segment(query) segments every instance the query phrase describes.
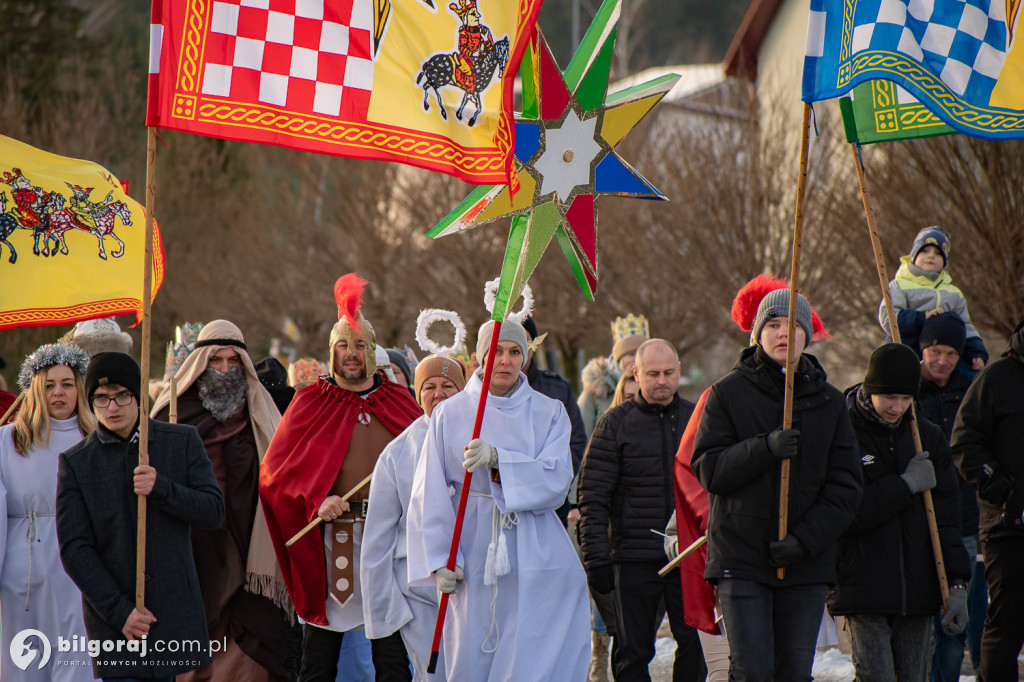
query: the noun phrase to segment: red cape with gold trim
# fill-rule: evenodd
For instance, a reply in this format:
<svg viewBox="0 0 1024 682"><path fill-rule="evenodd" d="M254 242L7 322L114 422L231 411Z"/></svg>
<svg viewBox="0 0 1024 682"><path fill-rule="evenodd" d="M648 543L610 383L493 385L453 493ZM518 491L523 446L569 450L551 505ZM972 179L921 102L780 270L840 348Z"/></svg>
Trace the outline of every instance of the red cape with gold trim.
<svg viewBox="0 0 1024 682"><path fill-rule="evenodd" d="M274 547L282 573L298 615L307 622L326 626L325 602L327 597L327 581L323 540L320 532L309 533L287 550L283 544L313 519L340 473L361 405L392 433L398 435L423 413L405 388L386 380L364 399L351 391L339 388L321 377L314 385L298 392L283 418L261 464L259 490Z"/></svg>

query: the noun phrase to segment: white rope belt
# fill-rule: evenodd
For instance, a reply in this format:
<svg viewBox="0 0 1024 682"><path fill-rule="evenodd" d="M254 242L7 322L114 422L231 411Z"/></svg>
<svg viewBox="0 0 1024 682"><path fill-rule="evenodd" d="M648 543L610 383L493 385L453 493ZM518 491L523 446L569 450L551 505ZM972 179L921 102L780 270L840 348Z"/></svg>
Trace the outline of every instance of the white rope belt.
<svg viewBox="0 0 1024 682"><path fill-rule="evenodd" d="M492 537L487 550L485 566L484 582L485 586L491 586L493 591L492 600L489 607L491 618L490 627L481 646L481 651L485 653L494 653L498 645L500 632L495 615L496 602L498 594L498 578L508 574L511 568L508 552L505 530L510 530L519 524L519 518L516 512L502 513L495 503L492 508ZM488 498L493 498L488 494L470 491L469 496ZM493 645L488 648L488 642L492 640L493 634Z"/></svg>
<svg viewBox="0 0 1024 682"><path fill-rule="evenodd" d="M31 589L33 569L32 542L42 542L39 537L37 521L38 517L55 517L55 513L37 513L32 511L27 514L21 515L9 515L8 518L15 519L19 519L23 518L29 521L26 531L26 540L29 544L29 565L28 582L26 590L26 598L25 611L29 611L29 602Z"/></svg>

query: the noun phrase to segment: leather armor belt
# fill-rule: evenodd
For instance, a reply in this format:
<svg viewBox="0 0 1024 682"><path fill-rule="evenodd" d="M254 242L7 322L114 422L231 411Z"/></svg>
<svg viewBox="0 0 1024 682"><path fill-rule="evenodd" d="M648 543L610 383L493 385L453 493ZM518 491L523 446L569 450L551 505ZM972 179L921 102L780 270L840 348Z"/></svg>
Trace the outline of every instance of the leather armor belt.
<svg viewBox="0 0 1024 682"><path fill-rule="evenodd" d="M354 531L361 534L369 492L369 485L360 488L348 501L351 511L344 514L331 524L332 537L328 591L343 607L354 594ZM384 448L394 437L377 419L368 419L365 423L361 421L354 426L353 434L340 471L331 489L331 494L342 496L351 490L373 472L377 459Z"/></svg>
<svg viewBox="0 0 1024 682"><path fill-rule="evenodd" d="M340 518L331 523L330 528L332 535L330 566L330 572L328 584L329 593L341 606L345 606L354 594L354 535L357 525L360 533L362 533L363 519L355 518Z"/></svg>

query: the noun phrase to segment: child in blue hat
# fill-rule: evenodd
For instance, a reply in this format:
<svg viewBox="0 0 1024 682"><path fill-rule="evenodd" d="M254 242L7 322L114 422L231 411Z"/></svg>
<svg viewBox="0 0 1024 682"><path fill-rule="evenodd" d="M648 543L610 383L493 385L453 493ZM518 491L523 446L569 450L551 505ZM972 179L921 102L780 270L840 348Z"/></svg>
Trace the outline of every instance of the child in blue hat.
<svg viewBox="0 0 1024 682"><path fill-rule="evenodd" d="M919 339L925 320L936 315L950 314L959 317L965 324L967 336L962 359L970 376L984 367L989 356L980 336L970 320L966 301L960 289L953 284L947 268L950 251L950 236L941 226L923 228L915 237L910 254L901 258L901 264L889 286L902 342L912 347L920 354ZM883 301L879 309L879 321L890 341L888 314Z"/></svg>

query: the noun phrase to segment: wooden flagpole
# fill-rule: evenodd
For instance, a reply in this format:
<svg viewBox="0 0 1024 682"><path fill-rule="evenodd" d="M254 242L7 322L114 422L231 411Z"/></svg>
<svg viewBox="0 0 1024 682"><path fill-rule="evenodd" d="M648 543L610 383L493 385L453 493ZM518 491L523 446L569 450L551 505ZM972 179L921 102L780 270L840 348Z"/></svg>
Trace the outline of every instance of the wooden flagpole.
<svg viewBox="0 0 1024 682"><path fill-rule="evenodd" d="M789 282L789 302L787 332L787 353L786 357L783 429L792 429L793 417L794 370L796 361L794 340L796 321L797 295L807 176L809 136L811 105L805 102L802 117L802 131L792 251L792 261ZM778 537L781 542L787 536L790 477L790 460L786 459L781 462L780 485L780 502L778 518ZM780 566L777 570L777 578L781 580L785 578L785 569ZM811 340L806 338L805 343Z"/></svg>
<svg viewBox="0 0 1024 682"><path fill-rule="evenodd" d="M478 403L472 435L472 440L479 439L493 366L493 361L496 353L502 321L496 319L486 360L483 364L483 377L480 397ZM473 472L466 471L463 481L447 566L448 571L454 571ZM430 675L436 672L440 646L440 642L450 594L442 593L435 627L427 670Z"/></svg>
<svg viewBox="0 0 1024 682"><path fill-rule="evenodd" d="M176 391L177 389L177 376L172 376L169 380L167 390L170 390L169 415L169 423L177 424L178 408L177 404L178 398Z"/></svg>
<svg viewBox="0 0 1024 682"><path fill-rule="evenodd" d="M139 466L148 465L148 430L150 358L151 332L151 315L154 221L156 129L148 126L147 148L146 197L144 268L142 304L143 309L141 342L142 346L140 367L141 373L141 387L139 399ZM138 502L136 573L136 595L135 602L136 610L145 613L145 589L147 496L139 494Z"/></svg>
<svg viewBox="0 0 1024 682"><path fill-rule="evenodd" d="M877 271L888 318L890 333L894 342L901 343L901 338L888 284L889 279L885 265L869 193L856 143L850 143L856 169ZM930 537L944 608L946 608L949 588L938 531L932 495L930 490L924 490L923 497ZM922 452L923 448L920 436L914 404L910 403L910 425L915 452Z"/></svg>

